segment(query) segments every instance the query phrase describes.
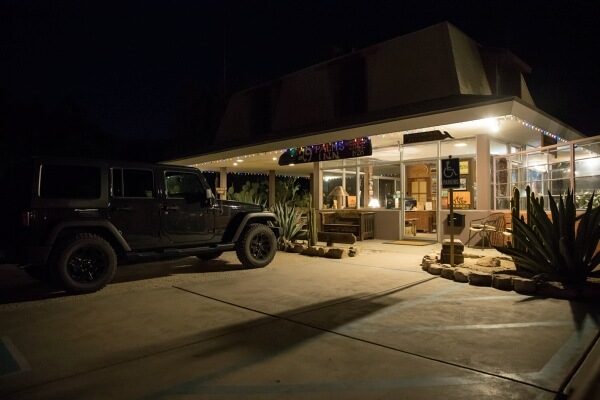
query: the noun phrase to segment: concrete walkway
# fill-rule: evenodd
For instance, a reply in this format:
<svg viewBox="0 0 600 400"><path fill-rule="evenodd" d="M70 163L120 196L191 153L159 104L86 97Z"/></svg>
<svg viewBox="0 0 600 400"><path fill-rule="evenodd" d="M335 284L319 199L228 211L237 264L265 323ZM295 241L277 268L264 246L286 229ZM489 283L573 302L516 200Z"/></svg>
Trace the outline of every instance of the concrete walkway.
<svg viewBox="0 0 600 400"><path fill-rule="evenodd" d="M63 296L27 279L10 267L0 268L0 287L6 294L0 307L0 399L220 399L235 398L448 399L512 398L517 399L551 399L562 392L594 344L598 345L600 310L589 305L561 300L531 298L508 292L460 284L423 273L418 266L421 257L436 247L394 246L376 242L364 247L359 257L333 261L279 252L274 263L264 269L242 270L233 253L223 255L220 260L202 263L193 258L121 267L116 282L96 294L81 296Z"/></svg>

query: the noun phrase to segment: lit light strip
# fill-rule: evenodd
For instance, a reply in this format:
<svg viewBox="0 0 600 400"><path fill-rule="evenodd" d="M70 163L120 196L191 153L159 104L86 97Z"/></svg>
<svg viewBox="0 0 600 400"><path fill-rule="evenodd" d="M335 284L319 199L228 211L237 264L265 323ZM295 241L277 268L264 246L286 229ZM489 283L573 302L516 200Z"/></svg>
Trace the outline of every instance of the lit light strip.
<svg viewBox="0 0 600 400"><path fill-rule="evenodd" d="M504 116L504 119L515 121L526 127L530 129L541 133L559 142L563 142L565 143L569 140L564 139L557 135L551 132L538 127L518 117L512 115Z"/></svg>

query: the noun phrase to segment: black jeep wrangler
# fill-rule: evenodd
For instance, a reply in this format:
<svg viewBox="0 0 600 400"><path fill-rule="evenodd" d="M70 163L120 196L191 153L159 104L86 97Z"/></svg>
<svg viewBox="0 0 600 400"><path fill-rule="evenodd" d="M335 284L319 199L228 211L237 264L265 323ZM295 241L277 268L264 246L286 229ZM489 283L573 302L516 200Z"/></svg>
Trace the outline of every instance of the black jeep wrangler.
<svg viewBox="0 0 600 400"><path fill-rule="evenodd" d="M279 228L274 226L275 216L258 205L215 199L209 186L199 170L181 166L88 160L45 158L35 158L21 164L9 166L0 177L0 262L21 264L33 277L50 279L72 292L92 292L101 289L113 279L119 261L165 257L196 256L204 260L219 257L224 251L235 250L241 263L248 267L263 267L274 259Z"/></svg>

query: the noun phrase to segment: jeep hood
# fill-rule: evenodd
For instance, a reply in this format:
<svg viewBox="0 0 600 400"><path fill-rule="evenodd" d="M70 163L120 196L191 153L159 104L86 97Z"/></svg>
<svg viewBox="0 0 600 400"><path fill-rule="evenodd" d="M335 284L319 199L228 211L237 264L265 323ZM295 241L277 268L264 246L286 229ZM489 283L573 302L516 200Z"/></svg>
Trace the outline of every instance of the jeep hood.
<svg viewBox="0 0 600 400"><path fill-rule="evenodd" d="M247 203L229 200L218 200L217 203L220 206L234 210L238 211L255 212L259 212L265 210L262 206L255 204L251 203Z"/></svg>

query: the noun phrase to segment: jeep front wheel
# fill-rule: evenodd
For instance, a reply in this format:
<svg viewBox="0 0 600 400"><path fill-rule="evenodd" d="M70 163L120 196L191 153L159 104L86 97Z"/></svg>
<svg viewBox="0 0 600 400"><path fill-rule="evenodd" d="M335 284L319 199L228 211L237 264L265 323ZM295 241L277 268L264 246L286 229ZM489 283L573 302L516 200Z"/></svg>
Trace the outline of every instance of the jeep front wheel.
<svg viewBox="0 0 600 400"><path fill-rule="evenodd" d="M70 292L83 293L87 293L94 292L101 289L109 283L115 276L117 265L117 257L115 252L111 245L103 238L97 235L86 233L74 235L59 251L55 267L57 275L66 290Z"/></svg>
<svg viewBox="0 0 600 400"><path fill-rule="evenodd" d="M277 241L275 235L271 229L265 225L261 224L250 224L244 231L236 244L236 253L238 258L245 267L263 267L269 264L273 259L277 249L276 244Z"/></svg>

